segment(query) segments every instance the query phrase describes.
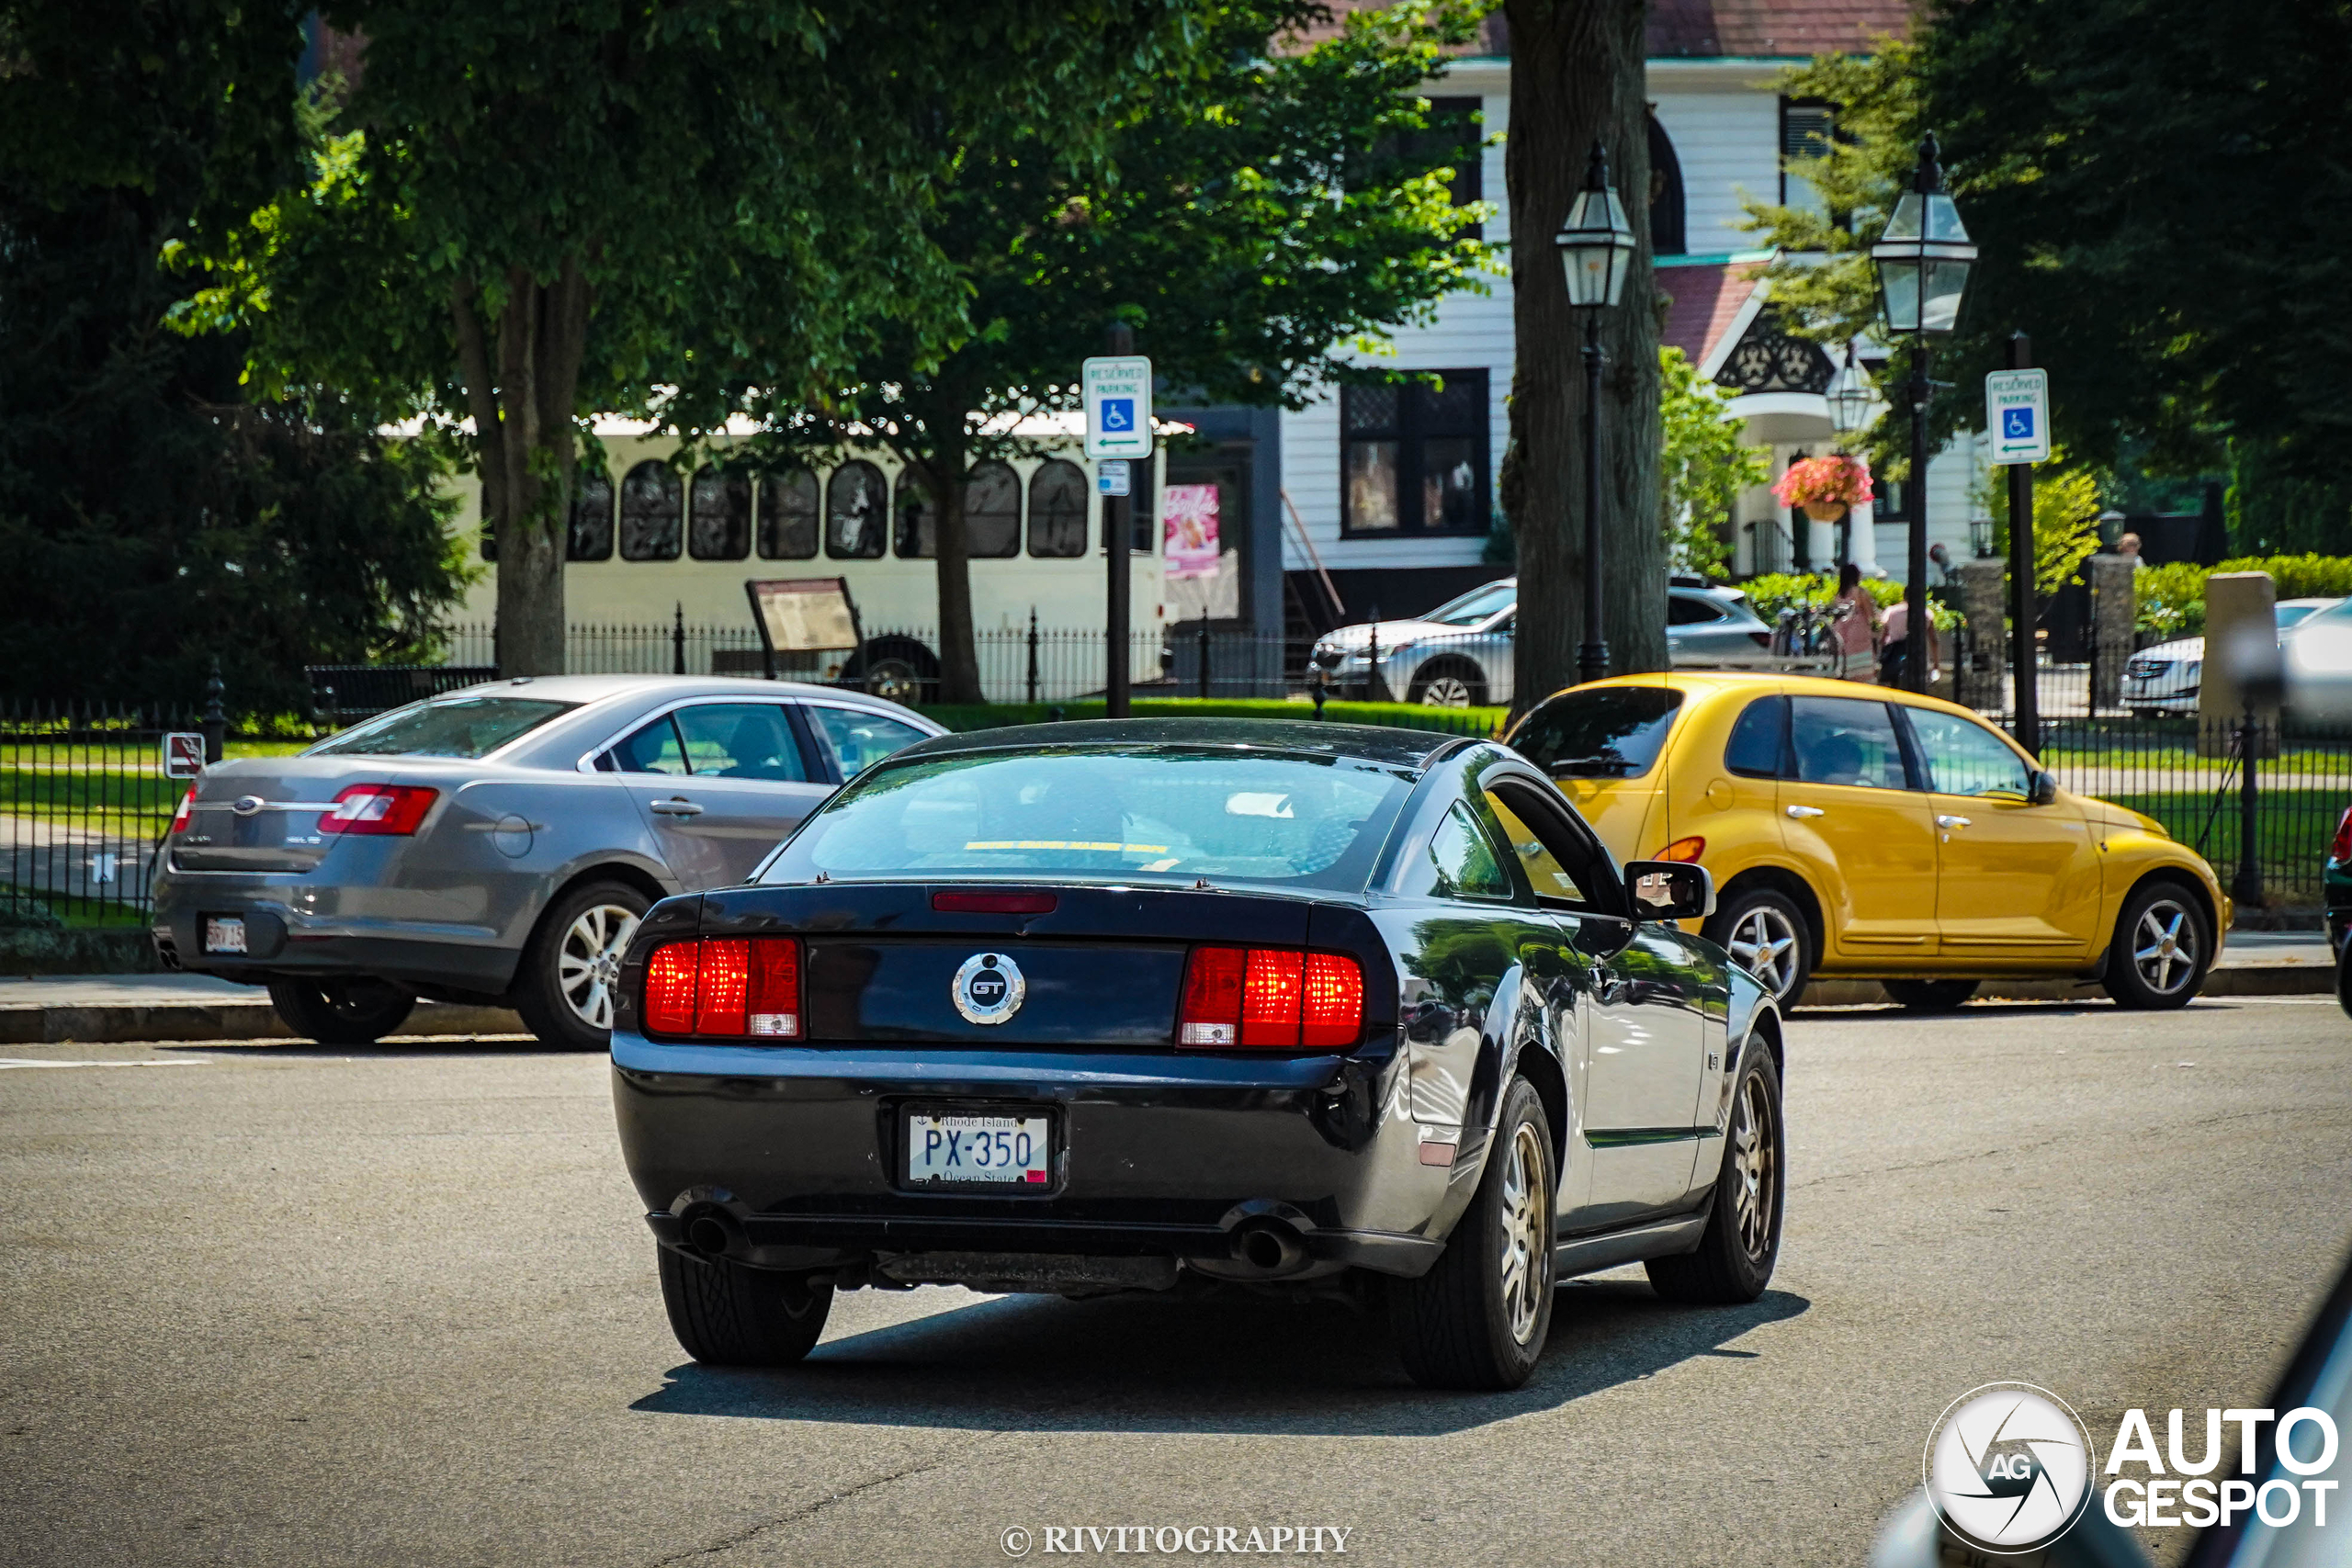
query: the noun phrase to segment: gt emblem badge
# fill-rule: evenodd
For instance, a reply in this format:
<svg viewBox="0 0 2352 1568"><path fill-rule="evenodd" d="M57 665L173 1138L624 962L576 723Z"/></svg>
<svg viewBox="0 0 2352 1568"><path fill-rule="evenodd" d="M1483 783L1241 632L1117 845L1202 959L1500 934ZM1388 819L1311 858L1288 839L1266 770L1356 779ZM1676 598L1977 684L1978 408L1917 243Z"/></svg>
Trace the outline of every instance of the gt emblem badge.
<svg viewBox="0 0 2352 1568"><path fill-rule="evenodd" d="M951 983L951 999L963 1019L978 1024L991 1025L1005 1022L1019 1010L1025 997L1025 978L1011 956L984 952L968 958L956 972Z"/></svg>

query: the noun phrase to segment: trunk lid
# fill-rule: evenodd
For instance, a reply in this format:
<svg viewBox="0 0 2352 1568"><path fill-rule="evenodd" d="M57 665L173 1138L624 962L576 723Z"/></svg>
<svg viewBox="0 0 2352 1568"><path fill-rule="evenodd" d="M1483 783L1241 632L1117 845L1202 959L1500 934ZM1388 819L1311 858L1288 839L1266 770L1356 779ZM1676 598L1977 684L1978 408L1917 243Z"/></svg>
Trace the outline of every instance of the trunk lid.
<svg viewBox="0 0 2352 1568"><path fill-rule="evenodd" d="M1297 897L1188 889L990 884L987 890L1052 894L1056 904L1050 914L946 913L932 908L933 893L980 891L976 884L866 884L729 889L704 896L699 931L706 936L799 935L806 944L804 983L811 1043L924 1043L986 1046L1170 1048L1190 949L1197 942L1359 950L1373 929L1359 910ZM1025 991L1020 1006L1000 1022L977 1021L957 1009L957 972L975 958L1016 969ZM1396 987L1384 952L1357 953L1365 972L1368 1023ZM641 990L642 942L623 987L633 1000Z"/></svg>
<svg viewBox="0 0 2352 1568"><path fill-rule="evenodd" d="M300 873L317 868L341 837L319 831L320 817L332 807L335 795L351 784L368 783L421 784L442 791L419 832L427 831L457 786L445 777L447 760L437 758L438 767L381 757L326 756L242 759L213 764L195 783L196 800L187 829L170 837L170 864L177 870Z"/></svg>

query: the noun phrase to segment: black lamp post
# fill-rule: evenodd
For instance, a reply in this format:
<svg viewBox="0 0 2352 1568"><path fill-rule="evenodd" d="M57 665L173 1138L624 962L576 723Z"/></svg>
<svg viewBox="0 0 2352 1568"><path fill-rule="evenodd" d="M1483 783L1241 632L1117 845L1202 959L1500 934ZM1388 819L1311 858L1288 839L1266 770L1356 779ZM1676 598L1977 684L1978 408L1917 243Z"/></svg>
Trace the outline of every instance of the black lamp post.
<svg viewBox="0 0 2352 1568"><path fill-rule="evenodd" d="M1586 369L1584 566L1584 637L1578 651L1578 682L1600 680L1608 673L1608 650L1603 629L1599 412L1604 355L1599 340L1600 311L1618 304L1634 250L1634 236L1616 192L1609 186L1604 148L1597 138L1591 147L1584 185L1555 242L1563 260L1570 305L1585 313L1584 365Z"/></svg>
<svg viewBox="0 0 2352 1568"><path fill-rule="evenodd" d="M1931 399L1930 339L1950 333L1956 324L1970 268L1978 254L1944 186L1937 140L1931 131L1923 141L1911 188L1904 193L1871 255L1877 274L1882 313L1890 335L1909 335L1915 340L1907 390L1912 420L1906 591L1906 639L1904 682L1906 690L1924 691L1931 630L1927 598L1927 415Z"/></svg>

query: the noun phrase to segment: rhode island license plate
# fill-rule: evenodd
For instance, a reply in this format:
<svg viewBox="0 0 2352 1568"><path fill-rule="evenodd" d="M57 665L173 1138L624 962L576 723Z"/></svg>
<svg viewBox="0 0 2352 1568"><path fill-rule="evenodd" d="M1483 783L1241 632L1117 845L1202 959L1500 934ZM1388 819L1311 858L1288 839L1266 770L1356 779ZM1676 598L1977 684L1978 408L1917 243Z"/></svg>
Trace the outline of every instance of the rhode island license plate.
<svg viewBox="0 0 2352 1568"><path fill-rule="evenodd" d="M243 953L248 951L245 921L243 918L206 916L203 919L203 951L211 953Z"/></svg>
<svg viewBox="0 0 2352 1568"><path fill-rule="evenodd" d="M935 1112L928 1110L910 1110L903 1120L907 1182L916 1186L971 1185L1044 1187L1052 1183L1051 1121L1046 1114Z"/></svg>

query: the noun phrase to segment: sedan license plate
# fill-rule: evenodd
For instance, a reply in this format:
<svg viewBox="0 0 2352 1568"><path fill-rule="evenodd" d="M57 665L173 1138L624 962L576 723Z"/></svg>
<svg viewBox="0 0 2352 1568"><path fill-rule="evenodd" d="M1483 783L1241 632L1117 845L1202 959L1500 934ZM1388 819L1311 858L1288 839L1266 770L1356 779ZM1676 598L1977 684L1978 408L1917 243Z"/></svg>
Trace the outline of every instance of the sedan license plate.
<svg viewBox="0 0 2352 1568"><path fill-rule="evenodd" d="M903 1122L907 1182L912 1186L983 1185L992 1187L1044 1187L1051 1184L1051 1121L1046 1114L909 1111Z"/></svg>
<svg viewBox="0 0 2352 1568"><path fill-rule="evenodd" d="M211 953L244 953L248 951L245 920L240 917L220 917L206 916L204 922L202 951Z"/></svg>

